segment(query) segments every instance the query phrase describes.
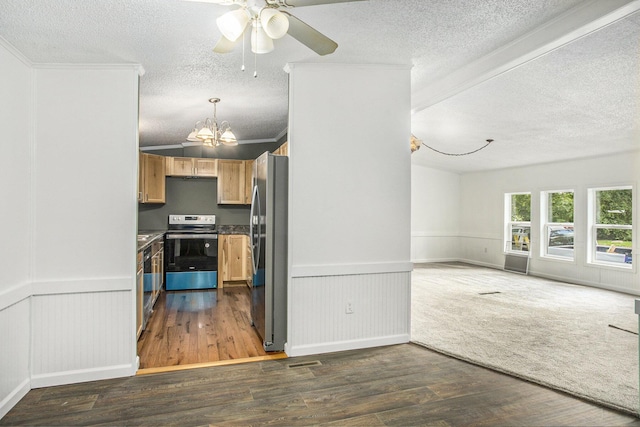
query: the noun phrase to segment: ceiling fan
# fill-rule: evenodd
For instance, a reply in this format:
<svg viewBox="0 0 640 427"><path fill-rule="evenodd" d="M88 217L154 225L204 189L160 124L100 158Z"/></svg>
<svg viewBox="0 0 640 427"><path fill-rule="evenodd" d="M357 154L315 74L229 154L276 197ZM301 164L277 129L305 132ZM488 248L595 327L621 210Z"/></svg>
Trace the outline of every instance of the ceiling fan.
<svg viewBox="0 0 640 427"><path fill-rule="evenodd" d="M288 34L320 55L332 54L339 47L337 43L286 11L280 9L327 4L342 3L368 0L186 0L220 4L225 5L236 5L240 7L222 15L216 21L222 35L213 50L218 53L227 53L232 51L247 28L251 28L251 48L253 53L260 54L271 52L274 48L273 40L278 39Z"/></svg>

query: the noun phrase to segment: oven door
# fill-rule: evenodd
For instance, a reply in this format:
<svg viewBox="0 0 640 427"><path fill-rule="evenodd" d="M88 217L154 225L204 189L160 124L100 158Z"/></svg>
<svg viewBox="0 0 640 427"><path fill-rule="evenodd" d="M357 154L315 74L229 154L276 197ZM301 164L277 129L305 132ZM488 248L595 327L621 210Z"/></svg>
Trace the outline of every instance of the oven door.
<svg viewBox="0 0 640 427"><path fill-rule="evenodd" d="M165 236L165 285L167 291L198 289L212 289L217 287L218 251L218 235L214 233L205 233L173 232L169 231Z"/></svg>

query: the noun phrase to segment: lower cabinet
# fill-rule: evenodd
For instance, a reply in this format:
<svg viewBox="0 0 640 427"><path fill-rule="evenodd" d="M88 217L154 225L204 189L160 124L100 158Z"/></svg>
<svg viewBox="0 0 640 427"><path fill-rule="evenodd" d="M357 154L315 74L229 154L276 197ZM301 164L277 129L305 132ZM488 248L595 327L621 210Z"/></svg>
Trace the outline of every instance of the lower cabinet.
<svg viewBox="0 0 640 427"><path fill-rule="evenodd" d="M218 288L223 288L226 282L243 282L250 285L251 276L250 271L251 256L248 252L249 244L249 236L241 234L221 234L218 239L219 250L218 257L219 261L218 272Z"/></svg>
<svg viewBox="0 0 640 427"><path fill-rule="evenodd" d="M161 240L152 243L152 279L153 283L152 290L152 300L154 305L163 287L164 269L164 242Z"/></svg>
<svg viewBox="0 0 640 427"><path fill-rule="evenodd" d="M138 250L137 257L137 263L136 286L136 330L137 338L139 338L142 332L143 326L143 292L144 286L143 263L143 252Z"/></svg>

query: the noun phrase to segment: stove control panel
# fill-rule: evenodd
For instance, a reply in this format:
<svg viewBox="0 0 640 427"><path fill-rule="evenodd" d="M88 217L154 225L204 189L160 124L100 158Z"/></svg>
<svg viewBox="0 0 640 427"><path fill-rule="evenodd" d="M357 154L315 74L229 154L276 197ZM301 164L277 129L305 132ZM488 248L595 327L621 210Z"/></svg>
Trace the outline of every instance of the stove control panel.
<svg viewBox="0 0 640 427"><path fill-rule="evenodd" d="M169 225L204 225L211 226L215 225L215 215L179 215L173 214L169 216Z"/></svg>

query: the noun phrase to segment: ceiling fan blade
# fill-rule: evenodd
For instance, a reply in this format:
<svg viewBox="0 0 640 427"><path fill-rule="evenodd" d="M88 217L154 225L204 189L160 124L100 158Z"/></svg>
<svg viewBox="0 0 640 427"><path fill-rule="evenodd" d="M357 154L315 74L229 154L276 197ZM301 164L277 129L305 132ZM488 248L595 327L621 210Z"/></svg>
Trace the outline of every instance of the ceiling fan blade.
<svg viewBox="0 0 640 427"><path fill-rule="evenodd" d="M236 4L240 3L240 1L234 0L181 0L184 1L198 2L205 3L211 3L225 5L229 5Z"/></svg>
<svg viewBox="0 0 640 427"><path fill-rule="evenodd" d="M325 55L333 53L338 46L338 44L299 19L284 11L281 12L287 15L289 22L288 34L320 55Z"/></svg>
<svg viewBox="0 0 640 427"><path fill-rule="evenodd" d="M282 6L300 7L326 4L343 3L359 1L369 1L367 0L275 0L276 3ZM272 0L267 2L270 3L274 1Z"/></svg>
<svg viewBox="0 0 640 427"><path fill-rule="evenodd" d="M223 36L221 36L221 37L216 44L213 49L214 52L223 54L231 52L235 47L239 39L235 41L232 41Z"/></svg>

